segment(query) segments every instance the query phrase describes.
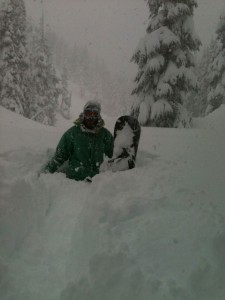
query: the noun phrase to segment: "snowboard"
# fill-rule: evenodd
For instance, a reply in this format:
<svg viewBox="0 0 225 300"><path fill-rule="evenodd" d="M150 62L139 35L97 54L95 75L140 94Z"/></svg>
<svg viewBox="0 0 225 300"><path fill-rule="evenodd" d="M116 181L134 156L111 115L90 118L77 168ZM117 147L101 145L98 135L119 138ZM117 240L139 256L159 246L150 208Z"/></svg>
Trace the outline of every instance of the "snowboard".
<svg viewBox="0 0 225 300"><path fill-rule="evenodd" d="M138 120L133 117L125 115L118 118L115 124L114 129L114 145L113 158L108 161L109 168L113 171L121 171L131 169L135 167L136 158L138 149L141 132L141 128Z"/></svg>

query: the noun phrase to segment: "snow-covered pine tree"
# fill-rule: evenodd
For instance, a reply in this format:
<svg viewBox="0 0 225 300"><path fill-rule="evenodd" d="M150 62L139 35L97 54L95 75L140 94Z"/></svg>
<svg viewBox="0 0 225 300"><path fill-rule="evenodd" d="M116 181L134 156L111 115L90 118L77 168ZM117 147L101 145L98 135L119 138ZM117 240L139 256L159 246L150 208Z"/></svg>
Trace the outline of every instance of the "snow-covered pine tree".
<svg viewBox="0 0 225 300"><path fill-rule="evenodd" d="M120 74L116 74L112 79L112 109L111 114L114 116L120 116L125 114L128 113L129 108L130 96L129 94L130 88L128 81L122 76Z"/></svg>
<svg viewBox="0 0 225 300"><path fill-rule="evenodd" d="M86 93L88 81L89 64L90 60L89 55L87 47L85 47L80 51L79 52L78 59L77 78L77 82L79 86L80 90L80 95L81 99L85 99L86 97Z"/></svg>
<svg viewBox="0 0 225 300"><path fill-rule="evenodd" d="M206 109L207 105L207 97L210 91L211 74L212 68L212 64L214 60L217 55L217 44L215 39L212 39L210 45L206 47L202 53L202 55L197 65L196 66L196 71L199 82L199 87L197 91L192 91L190 94L189 103L190 111L192 111L194 116L204 116L205 114Z"/></svg>
<svg viewBox="0 0 225 300"><path fill-rule="evenodd" d="M132 114L137 116L142 125L151 126L169 127L188 126L189 118L188 116L182 120L181 115L184 111L182 103L186 92L197 87L197 79L194 73L194 52L199 50L200 41L195 33L193 19L194 8L198 6L196 0L147 0L150 11L150 18L145 37L141 39L137 48L131 60L138 64L139 71L135 79L136 86L132 93L138 95L137 100L132 107Z"/></svg>
<svg viewBox="0 0 225 300"><path fill-rule="evenodd" d="M105 79L106 74L104 70L107 69L103 60L96 56L94 60L92 60L92 65L90 77L89 81L89 85L91 93L92 93L97 100L105 106L105 94L103 94L104 86L106 77Z"/></svg>
<svg viewBox="0 0 225 300"><path fill-rule="evenodd" d="M108 115L112 115L113 109L114 111L113 96L113 79L112 75L109 71L103 60L101 62L99 73L100 71L101 83L102 91L102 95L103 111Z"/></svg>
<svg viewBox="0 0 225 300"><path fill-rule="evenodd" d="M27 85L26 78L27 80L26 72L28 68L26 44L26 12L24 2L23 0L6 0L2 3L0 15L0 104L5 107L22 115L26 115L26 109L27 103L26 95Z"/></svg>
<svg viewBox="0 0 225 300"><path fill-rule="evenodd" d="M214 45L214 58L210 65L209 63L210 72L208 72L209 80L209 93L207 98L208 104L205 113L206 115L211 112L218 108L222 103L225 103L225 7L222 13L221 13L219 22L216 30L217 38Z"/></svg>
<svg viewBox="0 0 225 300"><path fill-rule="evenodd" d="M62 115L65 119L70 119L70 115L71 99L71 94L68 90L68 73L66 68L64 64L64 66L62 76L62 80L61 97L62 97L61 100L60 111Z"/></svg>
<svg viewBox="0 0 225 300"><path fill-rule="evenodd" d="M196 90L189 91L186 97L185 101L185 105L194 117L204 116L205 114L206 109L207 105L207 96L209 93L210 87L211 65L216 55L217 51L216 42L213 38L210 44L210 45L205 48L202 52L202 54L198 61L196 65L196 73L198 78L199 84L199 88Z"/></svg>
<svg viewBox="0 0 225 300"><path fill-rule="evenodd" d="M94 96L95 99L99 99L98 100L101 104L103 101L102 84L102 79L99 74L98 69L94 69L95 65L94 66L91 73L92 77L90 83L90 91Z"/></svg>
<svg viewBox="0 0 225 300"><path fill-rule="evenodd" d="M31 69L30 74L31 90L33 94L32 99L30 103L30 118L41 123L48 125L54 125L55 121L55 112L57 108L58 104L58 97L60 92L60 88L58 87L59 79L56 75L56 72L53 66L51 56L50 50L45 37L44 30L44 19L43 14L42 16L39 28L33 32L32 50L30 54Z"/></svg>

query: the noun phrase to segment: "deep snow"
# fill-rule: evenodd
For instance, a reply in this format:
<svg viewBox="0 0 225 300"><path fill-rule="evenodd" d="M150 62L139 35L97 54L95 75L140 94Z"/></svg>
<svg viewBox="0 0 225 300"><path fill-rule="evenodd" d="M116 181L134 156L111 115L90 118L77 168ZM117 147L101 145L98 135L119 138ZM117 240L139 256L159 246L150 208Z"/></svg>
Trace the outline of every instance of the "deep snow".
<svg viewBox="0 0 225 300"><path fill-rule="evenodd" d="M51 128L33 122L0 107L0 169L1 198L0 203L0 299L5 300L145 300L223 300L225 296L225 143L224 135L225 123L225 105L204 119L195 120L195 127L191 129L173 129L143 128L137 159L137 167L132 170L117 173L107 172L96 176L91 184L69 180L62 174L43 174L38 178L36 174L47 159L64 131L71 126L72 122L59 120L57 127ZM106 125L112 131L115 120L105 117ZM74 110L74 117L78 116L83 103L79 102Z"/></svg>

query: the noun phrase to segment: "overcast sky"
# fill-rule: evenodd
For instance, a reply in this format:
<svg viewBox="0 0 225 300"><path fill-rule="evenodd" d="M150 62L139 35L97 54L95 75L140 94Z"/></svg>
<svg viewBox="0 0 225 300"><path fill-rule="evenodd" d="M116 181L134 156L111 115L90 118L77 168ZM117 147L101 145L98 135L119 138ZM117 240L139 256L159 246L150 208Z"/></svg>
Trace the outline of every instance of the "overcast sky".
<svg viewBox="0 0 225 300"><path fill-rule="evenodd" d="M106 61L111 71L133 76L133 71L137 68L129 61L137 45L140 38L144 36L148 21L149 11L145 0L140 0L26 0L28 15L32 14L34 18L40 17L40 2L44 1L44 7L45 19L48 24L66 37L72 44L76 43L86 44L93 53L97 54ZM225 6L225 0L198 0L198 8L195 12L195 27L198 34L204 45L209 43L216 27L221 9Z"/></svg>

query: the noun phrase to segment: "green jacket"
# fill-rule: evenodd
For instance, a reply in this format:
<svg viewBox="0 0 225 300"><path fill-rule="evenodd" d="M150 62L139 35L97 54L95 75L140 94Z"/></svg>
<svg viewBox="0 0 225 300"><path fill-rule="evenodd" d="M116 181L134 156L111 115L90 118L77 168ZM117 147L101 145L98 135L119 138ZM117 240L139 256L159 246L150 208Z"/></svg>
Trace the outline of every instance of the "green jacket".
<svg viewBox="0 0 225 300"><path fill-rule="evenodd" d="M71 179L79 180L83 180L88 177L92 177L99 173L99 168L104 159L104 154L110 158L111 158L113 154L113 137L109 131L106 128L102 127L96 133L84 132L81 128L81 124L78 122L72 127L67 131L64 134L58 144L54 157L50 161L45 168L45 172L55 173L64 162L68 161L65 171L67 177Z"/></svg>

